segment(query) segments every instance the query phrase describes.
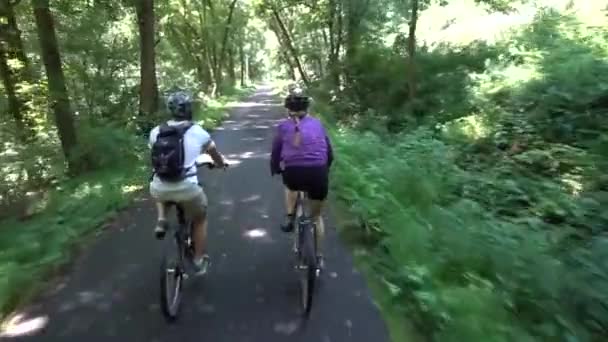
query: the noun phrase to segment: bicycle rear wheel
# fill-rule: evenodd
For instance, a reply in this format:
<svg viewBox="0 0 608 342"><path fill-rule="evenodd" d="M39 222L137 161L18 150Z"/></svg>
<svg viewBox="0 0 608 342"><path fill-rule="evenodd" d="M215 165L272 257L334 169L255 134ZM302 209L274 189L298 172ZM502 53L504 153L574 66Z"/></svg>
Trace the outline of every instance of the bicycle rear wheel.
<svg viewBox="0 0 608 342"><path fill-rule="evenodd" d="M183 262L184 248L182 241L178 234L175 234L174 238L168 239L168 243L165 249L161 264L160 285L160 299L162 311L167 321L172 322L176 320L178 316L181 300L182 289L184 277L184 266Z"/></svg>
<svg viewBox="0 0 608 342"><path fill-rule="evenodd" d="M300 222L304 215L303 196L302 192L298 192L295 204L294 213L295 217L294 220L294 229L295 233L293 235L293 250L297 257L299 262L300 254L300 245L299 238L300 240L299 228Z"/></svg>
<svg viewBox="0 0 608 342"><path fill-rule="evenodd" d="M307 318L310 313L313 301L314 293L316 286L317 270L315 244L313 230L313 225L307 221L305 222L300 222L298 232L300 245L299 252L299 265L300 287L300 303L303 315Z"/></svg>

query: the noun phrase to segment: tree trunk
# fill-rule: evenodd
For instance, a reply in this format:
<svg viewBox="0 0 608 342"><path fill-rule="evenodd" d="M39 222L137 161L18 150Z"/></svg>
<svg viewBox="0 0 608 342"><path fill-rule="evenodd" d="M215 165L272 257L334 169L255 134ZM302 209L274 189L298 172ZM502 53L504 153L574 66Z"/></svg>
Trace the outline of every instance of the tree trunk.
<svg viewBox="0 0 608 342"><path fill-rule="evenodd" d="M277 10L273 6L272 11L273 15L277 23L284 38L284 41L293 58L299 73L301 77L303 82L308 86L309 85L309 81L307 76L300 61L298 53L292 42L290 35L282 21Z"/></svg>
<svg viewBox="0 0 608 342"><path fill-rule="evenodd" d="M219 67L216 52L216 41L211 38L205 27L210 16L211 26L215 25L216 20L215 13L215 8L212 1L208 0L202 7L202 15L199 11L199 24L201 27L201 40L204 45L204 54L207 66L207 69L211 79L211 85L208 90L210 93L210 97L214 98L218 95L222 81L221 66ZM199 32L193 28L192 32Z"/></svg>
<svg viewBox="0 0 608 342"><path fill-rule="evenodd" d="M136 10L139 30L140 42L140 95L139 116L149 116L158 110L158 88L156 76L155 53L155 33L154 0L137 0L136 5Z"/></svg>
<svg viewBox="0 0 608 342"><path fill-rule="evenodd" d="M296 68L293 64L288 53L285 49L281 48L281 53L283 57L284 62L287 64L288 68L288 75L291 80L295 81L297 80L296 73Z"/></svg>
<svg viewBox="0 0 608 342"><path fill-rule="evenodd" d="M8 100L8 110L16 124L17 130L17 136L22 142L26 142L34 136L34 124L28 116L29 109L22 93L21 85L32 82L30 70L29 62L25 54L21 38L21 34L18 28L14 10L14 3L7 0L0 0L0 72L7 96ZM14 61L20 62L16 65Z"/></svg>
<svg viewBox="0 0 608 342"><path fill-rule="evenodd" d="M206 34L206 41L207 45L206 50L208 53L208 57L211 70L212 68L213 85L211 95L213 97L219 96L222 90L223 80L223 76L222 65L219 60L221 58L218 55L217 41L209 36L209 34ZM212 28L217 24L217 20L216 13L213 1L207 0L206 2L209 8L209 14ZM205 14L205 22L207 22L207 17ZM204 30L202 26L201 29Z"/></svg>
<svg viewBox="0 0 608 342"><path fill-rule="evenodd" d="M49 8L49 0L32 0L35 20L38 35L41 49L41 56L45 67L48 83L50 106L52 108L63 152L67 160L70 173L74 174L77 170L76 161L73 157L73 151L77 144L77 139L73 113L71 107L61 63L61 59L59 51L53 18Z"/></svg>
<svg viewBox="0 0 608 342"><path fill-rule="evenodd" d="M353 68L361 39L362 31L362 22L364 19L369 6L369 0L349 0L347 5L346 18L346 27L344 47L345 49L346 69ZM352 73L346 72L345 77L347 83L351 84L354 78Z"/></svg>
<svg viewBox="0 0 608 342"><path fill-rule="evenodd" d="M12 72L8 64L5 42L0 41L0 75L1 75L8 102L8 111L12 117L15 123L17 131L17 136L21 141L25 141L27 134L25 134L26 126L22 111L22 103L17 96L15 82Z"/></svg>
<svg viewBox="0 0 608 342"><path fill-rule="evenodd" d="M224 29L222 42L220 56L220 63L223 63L225 60L225 55L227 50L227 46L229 34L230 32L230 28L232 21L233 15L237 1L238 0L233 0L229 6L229 10L228 17L227 17Z"/></svg>
<svg viewBox="0 0 608 342"><path fill-rule="evenodd" d="M293 62L291 56L285 47L286 45L283 38L279 28L277 26L276 21L271 21L270 26L271 29L274 33L279 43L280 51L281 58L287 65L289 69L288 72L291 79L295 81L296 77L295 73L296 67Z"/></svg>
<svg viewBox="0 0 608 342"><path fill-rule="evenodd" d="M234 86L236 83L236 70L235 55L233 50L232 48L229 52L228 61L228 74L231 84L229 85Z"/></svg>
<svg viewBox="0 0 608 342"><path fill-rule="evenodd" d="M329 34L329 41L328 64L326 68L330 74L330 78L334 86L338 87L340 84L340 72L338 63L342 37L342 16L341 5L335 0L330 0L328 6L329 6L327 22Z"/></svg>
<svg viewBox="0 0 608 342"><path fill-rule="evenodd" d="M229 12L224 27L222 42L220 47L219 60L215 59L215 67L216 69L215 74L221 77L216 83L219 83L220 87L223 85L223 70L227 69L228 73L228 77L231 83L231 86L234 85L235 79L233 67L229 64L234 61L232 55L228 61L225 53L228 51L228 39L233 16L237 1L238 0L232 0L229 6ZM229 65L226 66L227 61Z"/></svg>
<svg viewBox="0 0 608 342"><path fill-rule="evenodd" d="M311 38L313 46L319 47L318 51L315 52L312 57L315 63L317 76L320 78L324 78L324 69L323 56L321 52L327 49L327 45L317 34L313 34Z"/></svg>
<svg viewBox="0 0 608 342"><path fill-rule="evenodd" d="M215 59L213 52L215 41L210 38L208 30L206 29L208 21L211 21L211 26L213 26L215 22L215 13L212 1L205 1L205 3L201 4L202 8L198 13L198 23L200 27L200 31L198 30L186 21L185 25L189 27L191 32L197 34L198 38L192 39L200 43L199 49L202 51L202 55L205 61L205 66L207 73L209 76L209 80L205 82L206 86L205 92L206 90L212 98L217 95L218 85L220 82L221 75L217 76L217 71ZM186 3L182 1L184 7ZM210 15L206 15L208 11ZM210 20L206 19L210 16Z"/></svg>
<svg viewBox="0 0 608 342"><path fill-rule="evenodd" d="M245 87L246 83L245 82L245 58L243 49L242 44L239 44L239 52L240 72L240 85L241 87Z"/></svg>
<svg viewBox="0 0 608 342"><path fill-rule="evenodd" d="M250 82L252 79L252 77L250 69L250 62L249 55L247 54L245 54L245 71L246 81Z"/></svg>
<svg viewBox="0 0 608 342"><path fill-rule="evenodd" d="M416 41L416 29L418 17L418 0L412 0L411 19L409 25L408 49L409 61L408 89L408 96L411 103L415 99L416 93L416 82L415 63Z"/></svg>
<svg viewBox="0 0 608 342"><path fill-rule="evenodd" d="M189 25L187 25L190 31L184 32L173 25L168 25L168 29L172 36L171 43L178 48L179 53L183 56L190 56L195 61L198 80L207 85L211 83L211 74L205 59L204 50L197 48L198 44L189 44L193 41L199 41L201 40L200 36L194 38L188 35L188 33L194 32L194 28ZM209 89L205 89L206 92Z"/></svg>
<svg viewBox="0 0 608 342"><path fill-rule="evenodd" d="M14 10L15 1L5 0L0 0L0 27L5 27L5 29L0 29L0 39L5 40L8 45L10 50L8 51L10 58L16 58L22 65L21 69L24 74L23 78L27 77L29 82L31 75L30 63L25 53L24 45L21 36L21 32L18 27Z"/></svg>
<svg viewBox="0 0 608 342"><path fill-rule="evenodd" d="M208 71L210 75L211 81L210 97L215 98L217 95L219 85L219 81L220 77L217 74L217 70L214 66L209 49L205 49L205 53L207 64Z"/></svg>

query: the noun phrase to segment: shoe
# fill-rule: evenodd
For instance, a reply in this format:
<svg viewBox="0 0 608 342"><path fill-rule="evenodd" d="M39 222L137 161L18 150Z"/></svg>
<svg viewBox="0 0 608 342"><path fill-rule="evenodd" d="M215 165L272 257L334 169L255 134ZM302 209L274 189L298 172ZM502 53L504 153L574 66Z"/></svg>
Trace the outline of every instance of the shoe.
<svg viewBox="0 0 608 342"><path fill-rule="evenodd" d="M160 240L164 238L168 227L168 223L167 221L163 219L164 220L158 220L157 224L154 230L154 231L156 238Z"/></svg>
<svg viewBox="0 0 608 342"><path fill-rule="evenodd" d="M206 254L201 257L193 259L193 263L195 270L195 276L198 276L206 274L210 265L210 257Z"/></svg>
<svg viewBox="0 0 608 342"><path fill-rule="evenodd" d="M288 233L293 232L294 228L294 216L292 215L286 215L285 221L281 226L281 230L286 233Z"/></svg>

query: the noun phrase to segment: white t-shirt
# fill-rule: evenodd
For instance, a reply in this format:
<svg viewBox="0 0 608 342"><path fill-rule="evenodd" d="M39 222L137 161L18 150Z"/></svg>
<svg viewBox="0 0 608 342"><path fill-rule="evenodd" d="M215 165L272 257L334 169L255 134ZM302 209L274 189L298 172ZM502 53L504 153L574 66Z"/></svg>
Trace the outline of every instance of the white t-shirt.
<svg viewBox="0 0 608 342"><path fill-rule="evenodd" d="M193 173L194 175L189 177L178 183L163 183L155 174L153 181L156 185L169 186L175 186L179 187L182 182L198 184L198 179L196 175L196 168L195 164L197 157L201 154L203 146L205 146L211 139L209 133L197 124L193 124L186 132L184 136L184 166L188 173ZM160 126L157 126L151 130L149 138L149 146L151 147L155 143L160 130ZM177 121L171 120L166 123L171 126L174 126L186 123L186 121Z"/></svg>

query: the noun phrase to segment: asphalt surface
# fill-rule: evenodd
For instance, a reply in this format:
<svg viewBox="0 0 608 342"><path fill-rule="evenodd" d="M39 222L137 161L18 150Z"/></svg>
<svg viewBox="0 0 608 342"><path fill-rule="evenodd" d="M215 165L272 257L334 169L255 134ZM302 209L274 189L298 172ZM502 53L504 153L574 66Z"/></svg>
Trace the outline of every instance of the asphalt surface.
<svg viewBox="0 0 608 342"><path fill-rule="evenodd" d="M8 341L109 341L150 342L173 341L256 342L300 341L311 342L388 342L387 330L361 276L354 267L351 255L339 240L331 219L331 213L326 213L326 269L308 322L304 325L298 313L297 277L293 269L289 237L277 228L284 216L281 180L277 177L271 178L269 172L269 154L274 125L283 114L279 99L271 95L269 87L260 87L255 94L233 108L229 119L212 134L220 150L235 165L226 171L203 170L201 174L209 200L210 221L208 242L212 263L209 273L201 278L190 279L185 285L184 299L179 320L173 324L166 323L159 308L159 266L163 243L152 237L155 214L153 203L145 196L119 215L78 258L66 276L49 283L49 290L32 305L21 312L17 321L0 339Z"/></svg>

